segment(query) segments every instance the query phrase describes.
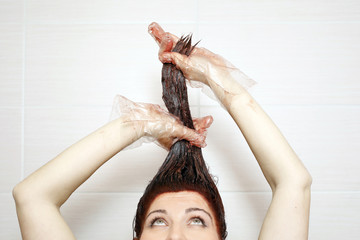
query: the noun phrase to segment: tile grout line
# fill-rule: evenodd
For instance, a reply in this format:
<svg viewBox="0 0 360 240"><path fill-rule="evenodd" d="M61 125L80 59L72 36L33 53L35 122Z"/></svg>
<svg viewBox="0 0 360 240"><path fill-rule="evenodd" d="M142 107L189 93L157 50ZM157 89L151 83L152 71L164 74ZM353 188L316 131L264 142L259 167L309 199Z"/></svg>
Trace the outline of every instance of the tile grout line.
<svg viewBox="0 0 360 240"><path fill-rule="evenodd" d="M26 52L26 4L26 0L23 0L23 33L22 37L23 43L22 41L23 47L22 45L23 50L22 57L23 57L22 62L23 66L22 67L23 72L22 75L22 92L21 121L21 172L20 176L22 181L24 179L25 171L25 159L24 155L25 135L24 137L25 131L25 81L25 73L26 65L25 67L26 61L25 62Z"/></svg>
<svg viewBox="0 0 360 240"><path fill-rule="evenodd" d="M89 195L95 194L104 195L118 195L127 194L142 195L144 191L76 191L72 194ZM326 191L321 191L315 190L310 192L313 194L360 194L360 191L354 190L345 190L347 191L338 190L330 191L332 190ZM272 192L270 191L219 191L220 195L225 194L242 194L240 195L248 194L252 195L261 194L272 194ZM0 193L0 195L5 195L10 193Z"/></svg>
<svg viewBox="0 0 360 240"><path fill-rule="evenodd" d="M360 104L282 104L278 103L274 104L268 103L261 103L261 106L282 107L293 107L304 108L321 107L325 107L332 108L330 107L347 108L359 108ZM27 106L28 109L41 109L58 108L62 108L79 109L77 108L86 109L100 109L109 108L112 106L110 105L100 105L96 106L80 105L34 105L30 106ZM202 104L201 107L219 107L219 105L211 104ZM15 109L19 107L13 106L1 106L2 109ZM190 104L190 107L196 107L199 105L197 104ZM201 90L199 87L200 94L201 96Z"/></svg>
<svg viewBox="0 0 360 240"><path fill-rule="evenodd" d="M356 20L350 21L333 20L303 21L274 20L248 20L226 21L221 22L217 21L200 21L199 22L197 18L195 21L162 21L161 24L192 24L197 23L195 24L212 25L242 25L263 24L267 25L276 24L290 25L309 24L360 24L360 21ZM57 21L30 21L25 24L32 25L93 25L97 24L102 25L138 25L149 24L149 21L145 20L141 21L123 21L120 20L116 21ZM4 23L6 24L16 24L16 22L12 23ZM0 23L1 26L3 23ZM197 4L198 7L198 1ZM198 17L198 15L195 16Z"/></svg>
<svg viewBox="0 0 360 240"><path fill-rule="evenodd" d="M141 195L145 192L141 191L77 191L77 190L72 194L74 195L78 194L79 195L90 195L94 194L103 195L117 195L128 194ZM348 190L342 191L343 190L338 190L330 191L332 190L324 191L313 190L312 192L311 190L311 194L360 194L360 191L356 190ZM272 194L272 192L270 191L219 191L220 195L225 194L250 194L254 195L259 194ZM7 195L12 194L9 192L0 192L0 195Z"/></svg>
<svg viewBox="0 0 360 240"><path fill-rule="evenodd" d="M148 20L140 21L93 21L64 21L58 20L60 21L29 21L25 24L30 25L148 25L150 22ZM168 24L181 25L186 24L188 25L196 23L195 21L161 21L161 24Z"/></svg>

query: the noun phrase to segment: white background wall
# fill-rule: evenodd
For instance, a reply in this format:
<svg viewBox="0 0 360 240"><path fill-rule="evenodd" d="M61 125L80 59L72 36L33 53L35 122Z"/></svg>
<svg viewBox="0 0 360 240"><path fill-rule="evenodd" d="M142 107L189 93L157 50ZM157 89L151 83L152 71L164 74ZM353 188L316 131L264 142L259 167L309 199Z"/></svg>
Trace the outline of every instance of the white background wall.
<svg viewBox="0 0 360 240"><path fill-rule="evenodd" d="M0 0L0 239L21 239L11 193L14 185L73 143L107 122L115 94L122 94L135 101L162 103L160 78L161 64L157 59L157 46L147 32L147 25L156 20L167 30L177 35L194 33L194 40L201 40L200 45L222 55L259 83L251 92L280 128L313 176L312 201L309 239L358 239L360 234L360 176L359 172L360 120L360 2L356 0L304 0L300 1L232 0L212 1L206 0L140 1L124 0ZM63 207L63 213L78 239L132 239L131 225L138 199L150 179L166 156L166 152L152 143L137 149L122 152L107 163L87 182L77 190ZM229 240L256 239L271 197L270 190L256 162L239 131L224 110L196 89L191 89L190 100L194 116L213 114L215 121L208 135L208 147L203 151L212 173L218 176L220 189L226 207L229 236Z"/></svg>

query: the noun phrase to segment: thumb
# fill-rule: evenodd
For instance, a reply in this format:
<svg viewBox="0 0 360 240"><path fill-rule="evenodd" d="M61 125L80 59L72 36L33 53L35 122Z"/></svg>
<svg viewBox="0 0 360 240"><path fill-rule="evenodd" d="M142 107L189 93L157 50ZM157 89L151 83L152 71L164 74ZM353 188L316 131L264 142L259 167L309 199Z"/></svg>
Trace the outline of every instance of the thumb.
<svg viewBox="0 0 360 240"><path fill-rule="evenodd" d="M209 115L201 118L194 118L193 120L194 126L197 132L207 131L205 130L210 127L213 122L213 117Z"/></svg>
<svg viewBox="0 0 360 240"><path fill-rule="evenodd" d="M191 144L202 148L206 146L205 140L206 138L206 134L203 134L198 132L194 130L179 124L179 127L178 125L173 133L174 135L173 137L179 140L184 140L182 139L189 141Z"/></svg>
<svg viewBox="0 0 360 240"><path fill-rule="evenodd" d="M172 37L171 38L170 33L165 33L162 39L161 40L159 51L158 55L159 54L160 55L165 52L171 52L172 48L173 50L174 43Z"/></svg>
<svg viewBox="0 0 360 240"><path fill-rule="evenodd" d="M159 60L163 63L171 63L175 65L179 69L183 72L187 69L188 63L188 57L179 53L175 52L161 52L163 53L159 53Z"/></svg>

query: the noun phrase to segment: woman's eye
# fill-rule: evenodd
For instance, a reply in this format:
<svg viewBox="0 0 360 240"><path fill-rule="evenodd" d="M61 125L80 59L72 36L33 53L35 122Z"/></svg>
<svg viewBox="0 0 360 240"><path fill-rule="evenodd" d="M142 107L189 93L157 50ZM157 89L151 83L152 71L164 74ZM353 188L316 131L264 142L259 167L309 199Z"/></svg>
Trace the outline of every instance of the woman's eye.
<svg viewBox="0 0 360 240"><path fill-rule="evenodd" d="M151 224L151 226L166 226L166 223L164 219L159 218L154 220L153 220Z"/></svg>
<svg viewBox="0 0 360 240"><path fill-rule="evenodd" d="M205 226L205 224L203 220L199 218L194 218L190 220L190 225L198 225Z"/></svg>

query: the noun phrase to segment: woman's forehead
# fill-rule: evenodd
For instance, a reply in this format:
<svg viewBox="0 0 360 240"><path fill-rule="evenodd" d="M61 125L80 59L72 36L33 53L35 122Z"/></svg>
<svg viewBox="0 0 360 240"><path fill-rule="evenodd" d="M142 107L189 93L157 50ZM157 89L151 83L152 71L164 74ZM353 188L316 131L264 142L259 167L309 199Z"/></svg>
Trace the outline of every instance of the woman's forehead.
<svg viewBox="0 0 360 240"><path fill-rule="evenodd" d="M197 192L191 191L182 191L178 192L169 192L161 194L155 198L150 207L148 212L150 212L157 209L172 210L180 210L197 207L198 208L202 208L210 211L209 205L203 196Z"/></svg>

